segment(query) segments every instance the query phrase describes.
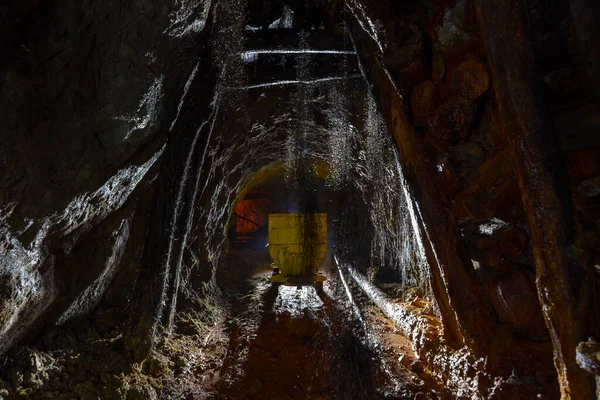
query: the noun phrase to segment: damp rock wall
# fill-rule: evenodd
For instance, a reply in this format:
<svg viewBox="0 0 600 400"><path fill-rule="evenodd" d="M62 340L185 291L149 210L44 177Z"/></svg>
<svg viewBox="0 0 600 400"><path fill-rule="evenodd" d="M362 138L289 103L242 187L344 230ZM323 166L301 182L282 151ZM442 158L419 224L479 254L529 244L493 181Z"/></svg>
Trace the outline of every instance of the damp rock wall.
<svg viewBox="0 0 600 400"><path fill-rule="evenodd" d="M598 110L593 88L594 74L584 73L586 62L592 60L581 45L588 36L576 36L578 5L566 3L536 4L527 9L507 6L505 15L487 2L458 1L408 4L404 10L378 1L358 1L347 4L353 17L352 32L363 56L361 60L389 129L396 140L408 181L413 189L423 217L428 256L432 271L432 286L441 309L445 335L454 346L467 345L477 357L484 356L492 373L507 377L514 366L530 375L541 367L546 376L538 376L536 385L554 385L550 366L552 350L562 398L590 395L592 378L574 364L576 343L595 331L595 309L590 301L597 279L592 268L595 251L585 243L596 232L589 220L596 214L576 189L584 177L599 173L586 156L598 149L598 140L586 141L589 123ZM529 361L534 358L547 360L539 367ZM533 356L523 356L523 345ZM564 317L572 321L566 327Z"/></svg>
<svg viewBox="0 0 600 400"><path fill-rule="evenodd" d="M49 323L60 323L91 310L99 303L113 279L126 276L126 281L134 280L145 238L143 234L150 212L147 202L153 192L152 180L165 152L172 122L177 116L177 105L185 90L185 82L201 51L196 41L205 24L210 3L186 1L156 3L112 1L96 2L11 2L1 6L3 56L0 62L0 139L3 144L0 150L0 287L0 352ZM112 291L112 304L126 305L131 293ZM178 65L171 65L172 58L178 59Z"/></svg>

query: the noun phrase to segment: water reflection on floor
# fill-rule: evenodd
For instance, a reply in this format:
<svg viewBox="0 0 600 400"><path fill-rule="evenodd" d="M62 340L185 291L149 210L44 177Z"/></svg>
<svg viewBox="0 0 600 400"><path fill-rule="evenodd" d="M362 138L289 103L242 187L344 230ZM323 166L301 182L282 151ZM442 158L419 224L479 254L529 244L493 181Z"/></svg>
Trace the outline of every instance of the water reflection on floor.
<svg viewBox="0 0 600 400"><path fill-rule="evenodd" d="M412 399L417 395L427 399L444 399L443 390L431 378L412 371L412 365L418 362L411 348L411 343L397 331L393 322L389 320L347 270L342 273L337 267L324 262L318 271L327 277L321 292L317 292L310 279L292 279L289 286L269 282L272 273L270 265L263 257L248 251L237 254L247 278L236 283L236 306L231 309L230 321L232 329L228 348L218 372L219 380L212 395L216 399L234 400L239 399L361 399L384 398Z"/></svg>
<svg viewBox="0 0 600 400"><path fill-rule="evenodd" d="M322 309L324 304L313 286L306 286L298 287L281 285L278 289L278 294L273 307L273 311L278 315L286 314L292 317L299 317L310 311L316 311Z"/></svg>

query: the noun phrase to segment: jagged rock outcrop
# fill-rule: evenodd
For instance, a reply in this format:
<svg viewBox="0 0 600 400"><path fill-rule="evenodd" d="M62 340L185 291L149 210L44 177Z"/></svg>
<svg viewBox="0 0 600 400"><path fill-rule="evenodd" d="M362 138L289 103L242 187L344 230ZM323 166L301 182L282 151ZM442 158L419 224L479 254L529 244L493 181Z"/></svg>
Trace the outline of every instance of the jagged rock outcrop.
<svg viewBox="0 0 600 400"><path fill-rule="evenodd" d="M179 99L186 96L185 84L201 51L196 41L204 25L210 3L192 2L161 3L108 1L83 3L15 2L2 6L3 30L3 44L0 136L3 144L1 152L1 234L0 279L2 283L0 348L2 352L31 331L53 321L62 321L87 312L99 302L115 275L136 277L122 269L137 270L145 236L135 232L144 231L151 211L146 202L154 191L151 187L156 168L164 154L170 130L178 116ZM125 293L119 301L125 305L129 296ZM170 62L178 58L177 66Z"/></svg>

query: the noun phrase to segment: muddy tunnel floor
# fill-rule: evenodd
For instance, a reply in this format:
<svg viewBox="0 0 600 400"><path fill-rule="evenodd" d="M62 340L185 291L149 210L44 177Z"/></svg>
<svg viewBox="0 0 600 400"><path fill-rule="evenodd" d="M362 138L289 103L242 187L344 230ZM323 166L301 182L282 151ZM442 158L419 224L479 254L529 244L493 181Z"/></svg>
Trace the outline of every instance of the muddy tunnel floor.
<svg viewBox="0 0 600 400"><path fill-rule="evenodd" d="M116 309L101 308L93 315L47 331L39 341L29 346L18 346L0 360L0 395L8 399L98 399L378 399L450 399L450 395L432 376L423 363L416 358L409 341L351 280L342 281L338 269L330 266L321 271L329 278L319 294L314 287L276 286L268 281L271 271L266 255L251 250L237 249L229 252L220 281L224 301L217 320L206 330L197 315L185 314L178 316L178 329L158 344L149 359L142 364L135 364L124 349L122 331L126 318Z"/></svg>
<svg viewBox="0 0 600 400"><path fill-rule="evenodd" d="M268 264L253 252L243 250L230 255L230 259L244 259L250 272L246 282L246 291L232 297L231 314L228 319L231 335L226 354L219 372L220 378L214 387L214 397L220 399L349 399L394 398L402 399L446 397L444 392L415 357L409 342L379 310L356 292L352 304L335 268L329 266L324 272L329 278L320 294L313 287L277 286L269 283L270 269Z"/></svg>

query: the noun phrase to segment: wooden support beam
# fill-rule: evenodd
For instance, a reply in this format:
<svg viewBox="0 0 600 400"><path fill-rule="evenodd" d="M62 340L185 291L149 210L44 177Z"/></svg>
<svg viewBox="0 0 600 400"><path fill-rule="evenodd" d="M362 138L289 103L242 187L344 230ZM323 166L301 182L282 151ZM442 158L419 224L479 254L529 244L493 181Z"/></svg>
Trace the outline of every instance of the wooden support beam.
<svg viewBox="0 0 600 400"><path fill-rule="evenodd" d="M407 113L407 105L401 92L384 65L378 58L379 49L357 21L351 24L351 29L358 47L357 52L364 68L365 77L373 88L374 96L379 106L390 133L393 137L400 153L400 159L406 178L420 206L420 213L425 247L431 270L431 286L438 305L441 310L444 332L449 343L454 344L466 344L476 356L486 356L496 322L489 312L490 308L477 283L474 271L461 238L457 221L443 192L439 190L440 177L435 164L430 162L427 154L417 138Z"/></svg>
<svg viewBox="0 0 600 400"><path fill-rule="evenodd" d="M345 34L332 35L330 32L324 30L308 31L308 35L302 37L297 30L289 29L262 29L255 31L246 31L246 37L244 43L244 48L251 50L261 49L264 50L289 49L337 50L340 51L348 50L352 50L352 46Z"/></svg>
<svg viewBox="0 0 600 400"><path fill-rule="evenodd" d="M277 82L287 82L291 84L295 81L326 81L330 78L334 79L354 76L360 74L356 55L338 54L310 54L306 55L286 54L261 54L252 62L244 63L244 74L246 81L244 86L259 87L277 86ZM306 60L305 56L310 62L303 70L303 64ZM302 74L302 80L298 76Z"/></svg>
<svg viewBox="0 0 600 400"><path fill-rule="evenodd" d="M522 202L527 213L536 266L536 283L543 314L553 343L554 357L562 399L590 399L594 397L593 378L576 364L576 345L591 333L591 321L594 317L591 313L592 271L574 209L571 196L552 123L546 114L542 92L538 86L534 55L529 41L526 3L519 0L495 1L483 0L474 2L482 35L492 68L492 79L503 122L503 130L509 142L515 164L514 169L521 190Z"/></svg>

